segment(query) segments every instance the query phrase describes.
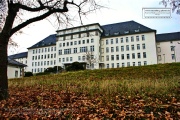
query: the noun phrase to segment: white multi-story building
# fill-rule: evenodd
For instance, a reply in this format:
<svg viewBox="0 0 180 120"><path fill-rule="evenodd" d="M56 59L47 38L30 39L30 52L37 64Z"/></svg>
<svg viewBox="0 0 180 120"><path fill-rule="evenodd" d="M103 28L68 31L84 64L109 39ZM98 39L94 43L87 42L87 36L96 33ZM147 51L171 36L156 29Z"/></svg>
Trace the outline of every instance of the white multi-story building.
<svg viewBox="0 0 180 120"><path fill-rule="evenodd" d="M180 62L180 32L173 32L175 33L171 33L157 34L156 36L157 52L158 63L165 63Z"/></svg>
<svg viewBox="0 0 180 120"><path fill-rule="evenodd" d="M28 50L28 56L25 57L27 61L27 67L26 71L30 71L34 73L43 72L46 68L50 67L59 66L65 68L72 63L77 61L83 64L86 69L96 69L113 68L133 66L139 66L156 64L161 63L180 62L180 53L179 55L180 47L180 32L174 33L162 34L156 35L156 30L147 27L134 21L127 21L129 22L124 22L106 25L101 26L97 23L64 29L57 31L57 34L51 35L32 46ZM87 58L89 58L88 53L90 53L90 59L95 60L90 64Z"/></svg>
<svg viewBox="0 0 180 120"><path fill-rule="evenodd" d="M99 61L100 51L99 53L101 35L103 31L101 27L98 23L94 24L93 24L76 27L62 30L57 31L57 39L56 46L58 49L58 65L61 66L65 67L70 64L77 61L78 62L83 63L87 66L86 64L87 52L92 52L93 56L92 55L93 59L95 56ZM99 67L99 65L98 60L96 63L92 64L92 68L98 69Z"/></svg>
<svg viewBox="0 0 180 120"><path fill-rule="evenodd" d="M53 67L56 66L56 35L51 35L46 38L42 40L34 45L28 48L28 59L27 66L28 66L27 70L30 71L34 73L44 72L45 69L49 67Z"/></svg>

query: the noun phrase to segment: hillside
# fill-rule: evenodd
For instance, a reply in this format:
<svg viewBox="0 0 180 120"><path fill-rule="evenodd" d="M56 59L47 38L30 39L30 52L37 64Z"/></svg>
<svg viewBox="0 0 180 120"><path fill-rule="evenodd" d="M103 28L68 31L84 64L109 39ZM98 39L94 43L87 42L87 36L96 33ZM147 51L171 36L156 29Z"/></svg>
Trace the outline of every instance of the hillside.
<svg viewBox="0 0 180 120"><path fill-rule="evenodd" d="M5 118L22 119L61 119L167 119L174 118L175 120L180 118L180 63L174 63L170 64L164 64L148 66L110 69L96 70L89 70L63 73L40 76L35 76L27 78L13 79L9 79L9 91L10 95L8 100L0 101L0 118L5 119Z"/></svg>

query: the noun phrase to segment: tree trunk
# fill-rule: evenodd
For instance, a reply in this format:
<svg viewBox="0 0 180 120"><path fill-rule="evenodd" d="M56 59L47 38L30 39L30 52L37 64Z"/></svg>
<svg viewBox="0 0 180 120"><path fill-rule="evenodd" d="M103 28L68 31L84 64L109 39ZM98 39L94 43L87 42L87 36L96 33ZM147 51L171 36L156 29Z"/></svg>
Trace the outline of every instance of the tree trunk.
<svg viewBox="0 0 180 120"><path fill-rule="evenodd" d="M8 64L7 55L7 49L8 43L3 41L8 41L8 38L6 37L2 37L0 34L0 100L3 100L8 98L8 86L7 71L7 62Z"/></svg>

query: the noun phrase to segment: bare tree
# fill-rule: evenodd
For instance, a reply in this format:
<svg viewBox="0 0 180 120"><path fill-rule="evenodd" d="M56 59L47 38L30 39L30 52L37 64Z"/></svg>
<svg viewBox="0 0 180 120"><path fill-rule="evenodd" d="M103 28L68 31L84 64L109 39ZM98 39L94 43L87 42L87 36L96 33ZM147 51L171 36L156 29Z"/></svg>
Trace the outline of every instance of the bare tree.
<svg viewBox="0 0 180 120"><path fill-rule="evenodd" d="M85 55L86 65L87 63L86 67L92 69L92 66L95 64L99 63L99 61L97 57L95 56L93 51L87 51Z"/></svg>
<svg viewBox="0 0 180 120"><path fill-rule="evenodd" d="M73 0L22 0L0 0L0 69L0 100L8 98L8 90L7 69L7 49L8 43L12 35L16 33L25 27L32 23L42 20L51 16L56 17L56 21L61 25L63 24L61 23L68 24L74 19L74 16L71 14L76 12L76 14L74 14L79 16L79 21L83 22L82 21L82 16L86 16L87 14L96 10L102 8L102 6L98 5L96 1L97 0L76 0L76 2ZM27 19L26 20L27 15L27 13L29 18Z"/></svg>
<svg viewBox="0 0 180 120"><path fill-rule="evenodd" d="M162 4L166 7L170 5L170 8L171 6L173 13L175 10L177 14L180 14L180 0L161 0L160 3L161 4Z"/></svg>

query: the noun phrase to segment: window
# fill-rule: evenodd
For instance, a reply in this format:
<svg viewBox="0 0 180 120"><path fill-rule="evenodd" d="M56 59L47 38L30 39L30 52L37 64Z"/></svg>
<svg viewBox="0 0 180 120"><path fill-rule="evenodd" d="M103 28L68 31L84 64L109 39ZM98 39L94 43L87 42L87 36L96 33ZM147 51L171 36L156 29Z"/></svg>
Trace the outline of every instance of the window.
<svg viewBox="0 0 180 120"><path fill-rule="evenodd" d="M127 62L127 67L131 66L130 65L130 62Z"/></svg>
<svg viewBox="0 0 180 120"><path fill-rule="evenodd" d="M144 66L147 65L147 61L144 61Z"/></svg>
<svg viewBox="0 0 180 120"><path fill-rule="evenodd" d="M106 40L106 45L108 45L108 40Z"/></svg>
<svg viewBox="0 0 180 120"><path fill-rule="evenodd" d="M131 42L134 42L134 36L131 36Z"/></svg>
<svg viewBox="0 0 180 120"><path fill-rule="evenodd" d="M126 37L126 42L129 42L128 37Z"/></svg>
<svg viewBox="0 0 180 120"><path fill-rule="evenodd" d="M80 52L87 52L87 46L83 47L80 47Z"/></svg>
<svg viewBox="0 0 180 120"><path fill-rule="evenodd" d="M114 52L114 47L111 47L111 52Z"/></svg>
<svg viewBox="0 0 180 120"><path fill-rule="evenodd" d="M157 49L158 53L162 52L161 51L161 48L159 46Z"/></svg>
<svg viewBox="0 0 180 120"><path fill-rule="evenodd" d="M65 62L65 58L61 59L64 61L62 62Z"/></svg>
<svg viewBox="0 0 180 120"><path fill-rule="evenodd" d="M73 59L74 58L70 57L70 61L73 61Z"/></svg>
<svg viewBox="0 0 180 120"><path fill-rule="evenodd" d="M106 53L110 52L109 51L109 47L106 47Z"/></svg>
<svg viewBox="0 0 180 120"><path fill-rule="evenodd" d="M43 50L44 50L42 47L42 52L43 54Z"/></svg>
<svg viewBox="0 0 180 120"><path fill-rule="evenodd" d="M43 59L43 55L41 55L41 59Z"/></svg>
<svg viewBox="0 0 180 120"><path fill-rule="evenodd" d="M73 44L73 42L70 42L71 47Z"/></svg>
<svg viewBox="0 0 180 120"><path fill-rule="evenodd" d="M129 51L129 45L126 45L126 50Z"/></svg>
<svg viewBox="0 0 180 120"><path fill-rule="evenodd" d="M116 60L119 60L119 55L116 55Z"/></svg>
<svg viewBox="0 0 180 120"><path fill-rule="evenodd" d="M43 61L41 61L41 66L43 66Z"/></svg>
<svg viewBox="0 0 180 120"><path fill-rule="evenodd" d="M141 62L138 62L138 66L141 66Z"/></svg>
<svg viewBox="0 0 180 120"><path fill-rule="evenodd" d="M116 44L118 44L118 38L116 38Z"/></svg>
<svg viewBox="0 0 180 120"><path fill-rule="evenodd" d="M78 60L81 61L81 56L78 56Z"/></svg>
<svg viewBox="0 0 180 120"><path fill-rule="evenodd" d="M107 68L109 68L109 64L107 64Z"/></svg>
<svg viewBox="0 0 180 120"><path fill-rule="evenodd" d="M82 60L85 61L85 56L82 56Z"/></svg>
<svg viewBox="0 0 180 120"><path fill-rule="evenodd" d="M61 44L60 42L59 47L62 47L62 43Z"/></svg>
<svg viewBox="0 0 180 120"><path fill-rule="evenodd" d="M48 46L48 52L50 52L50 48Z"/></svg>
<svg viewBox="0 0 180 120"><path fill-rule="evenodd" d="M162 60L161 55L158 55L158 61L161 61Z"/></svg>
<svg viewBox="0 0 180 120"><path fill-rule="evenodd" d="M44 55L44 59L46 59L46 55Z"/></svg>
<svg viewBox="0 0 180 120"><path fill-rule="evenodd" d="M130 55L128 53L127 55L127 59L130 59Z"/></svg>
<svg viewBox="0 0 180 120"><path fill-rule="evenodd" d="M111 39L111 44L113 44L113 39Z"/></svg>
<svg viewBox="0 0 180 120"><path fill-rule="evenodd" d="M59 62L61 62L61 58L59 58Z"/></svg>
<svg viewBox="0 0 180 120"><path fill-rule="evenodd" d="M121 38L121 43L123 43L123 38Z"/></svg>
<svg viewBox="0 0 180 120"><path fill-rule="evenodd" d="M117 68L119 68L119 63L117 63Z"/></svg>
<svg viewBox="0 0 180 120"><path fill-rule="evenodd" d="M171 54L172 58L172 60L175 60L175 54Z"/></svg>
<svg viewBox="0 0 180 120"><path fill-rule="evenodd" d="M49 61L47 61L47 65L49 65Z"/></svg>
<svg viewBox="0 0 180 120"><path fill-rule="evenodd" d="M53 47L51 47L51 51L53 51Z"/></svg>
<svg viewBox="0 0 180 120"><path fill-rule="evenodd" d="M74 41L74 45L77 45L77 41Z"/></svg>
<svg viewBox="0 0 180 120"><path fill-rule="evenodd" d="M136 41L139 41L139 36L136 36Z"/></svg>
<svg viewBox="0 0 180 120"><path fill-rule="evenodd" d="M59 55L62 55L62 50L59 50Z"/></svg>
<svg viewBox="0 0 180 120"><path fill-rule="evenodd" d="M32 60L34 60L34 56L32 56Z"/></svg>
<svg viewBox="0 0 180 120"><path fill-rule="evenodd" d="M119 46L116 46L116 52L119 52Z"/></svg>
<svg viewBox="0 0 180 120"><path fill-rule="evenodd" d="M80 39L78 42L79 46L81 43Z"/></svg>
<svg viewBox="0 0 180 120"><path fill-rule="evenodd" d="M77 48L74 48L74 53L77 53Z"/></svg>
<svg viewBox="0 0 180 120"><path fill-rule="evenodd" d="M53 65L53 61L51 61L51 65Z"/></svg>
<svg viewBox="0 0 180 120"><path fill-rule="evenodd" d="M35 50L33 50L33 55L35 52Z"/></svg>
<svg viewBox="0 0 180 120"><path fill-rule="evenodd" d="M53 54L51 54L51 58L53 58Z"/></svg>
<svg viewBox="0 0 180 120"><path fill-rule="evenodd" d="M143 52L143 58L146 58L146 52Z"/></svg>
<svg viewBox="0 0 180 120"><path fill-rule="evenodd" d="M146 40L145 39L145 35L142 35L142 41Z"/></svg>
<svg viewBox="0 0 180 120"><path fill-rule="evenodd" d="M134 50L134 45L131 45L131 49Z"/></svg>
<svg viewBox="0 0 180 120"><path fill-rule="evenodd" d="M135 53L132 53L132 59L135 59Z"/></svg>
<svg viewBox="0 0 180 120"><path fill-rule="evenodd" d="M54 53L54 58L56 58L56 53Z"/></svg>
<svg viewBox="0 0 180 120"><path fill-rule="evenodd" d="M34 62L32 62L32 66L34 66Z"/></svg>
<svg viewBox="0 0 180 120"><path fill-rule="evenodd" d="M70 61L69 60L69 57L66 57L66 62Z"/></svg>
<svg viewBox="0 0 180 120"><path fill-rule="evenodd" d="M124 51L124 46L121 46L121 51Z"/></svg>
<svg viewBox="0 0 180 120"><path fill-rule="evenodd" d="M85 40L84 41L83 39L82 44L85 44Z"/></svg>
<svg viewBox="0 0 180 120"><path fill-rule="evenodd" d="M121 54L121 59L124 60L124 54Z"/></svg>
<svg viewBox="0 0 180 120"><path fill-rule="evenodd" d="M138 58L142 58L141 57L140 53L137 53Z"/></svg>
<svg viewBox="0 0 180 120"><path fill-rule="evenodd" d="M122 67L126 66L125 65L125 63L122 63Z"/></svg>
<svg viewBox="0 0 180 120"><path fill-rule="evenodd" d="M111 55L111 59L113 62L114 59L114 55Z"/></svg>
<svg viewBox="0 0 180 120"><path fill-rule="evenodd" d="M106 55L106 61L109 61L109 55Z"/></svg>
<svg viewBox="0 0 180 120"><path fill-rule="evenodd" d="M65 43L63 43L63 47L65 47Z"/></svg>
<svg viewBox="0 0 180 120"><path fill-rule="evenodd" d="M47 52L47 48L45 48L45 52Z"/></svg>
<svg viewBox="0 0 180 120"><path fill-rule="evenodd" d="M94 46L90 46L90 51L94 51Z"/></svg>
<svg viewBox="0 0 180 120"><path fill-rule="evenodd" d="M137 44L137 50L140 50L140 44Z"/></svg>
<svg viewBox="0 0 180 120"><path fill-rule="evenodd" d="M39 54L41 50L39 48Z"/></svg>
<svg viewBox="0 0 180 120"><path fill-rule="evenodd" d="M110 64L112 65L112 68L114 68L114 63Z"/></svg>
<svg viewBox="0 0 180 120"><path fill-rule="evenodd" d="M175 46L171 46L171 51L174 51L175 50Z"/></svg>
<svg viewBox="0 0 180 120"><path fill-rule="evenodd" d="M94 43L94 39L91 39L91 43Z"/></svg>
<svg viewBox="0 0 180 120"><path fill-rule="evenodd" d="M135 66L135 62L133 62L133 66Z"/></svg>
<svg viewBox="0 0 180 120"><path fill-rule="evenodd" d="M56 51L56 47L54 47L54 51Z"/></svg>
<svg viewBox="0 0 180 120"><path fill-rule="evenodd" d="M143 49L146 49L145 43L143 43L142 46Z"/></svg>
<svg viewBox="0 0 180 120"><path fill-rule="evenodd" d="M89 43L89 39L87 39L87 43Z"/></svg>
<svg viewBox="0 0 180 120"><path fill-rule="evenodd" d="M71 48L67 49L64 49L64 54L71 54Z"/></svg>

